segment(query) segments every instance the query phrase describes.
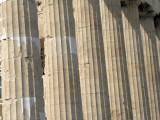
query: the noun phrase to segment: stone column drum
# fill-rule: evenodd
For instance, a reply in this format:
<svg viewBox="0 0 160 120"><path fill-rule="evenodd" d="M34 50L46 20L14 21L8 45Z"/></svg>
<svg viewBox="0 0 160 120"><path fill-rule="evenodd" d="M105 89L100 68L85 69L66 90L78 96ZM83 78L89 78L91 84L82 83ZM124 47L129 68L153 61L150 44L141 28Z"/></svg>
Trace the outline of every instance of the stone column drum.
<svg viewBox="0 0 160 120"><path fill-rule="evenodd" d="M148 94L148 98L150 98L146 101L148 105L148 108L146 104L146 108L145 109L149 110L148 111L147 115L148 119L159 119L159 104L158 98L159 94L158 91L157 84L159 80L158 61L157 49L156 45L155 30L154 21L153 19L154 13L146 14L148 12L144 11L141 12L140 24L142 39L143 48L144 60L145 70L146 74L147 86L146 86Z"/></svg>
<svg viewBox="0 0 160 120"><path fill-rule="evenodd" d="M38 32L37 17L37 12L36 5L34 1L26 0L6 0L8 1L3 0L1 3L2 11L1 10L2 18L2 26L1 43L2 47L1 51L2 55L2 85L3 115L3 120L36 120L45 119L44 109L43 90L41 66L40 53L40 44Z"/></svg>
<svg viewBox="0 0 160 120"><path fill-rule="evenodd" d="M138 6L135 0L131 2L127 3L122 3L122 14L123 24L124 36L126 52L127 65L129 77L129 82L131 98L132 107L133 117L134 120L145 120L144 117L144 112L143 105L146 105L144 104L143 103L143 98L145 99L147 99L143 97L143 84L146 79L145 78L145 74L143 58L142 52L142 44L140 30L140 29Z"/></svg>
<svg viewBox="0 0 160 120"><path fill-rule="evenodd" d="M44 0L45 25L45 41L44 45L45 53L45 72L44 78L45 100L45 108L47 116L47 120L81 120L83 119L81 103L80 85L79 80L78 60L77 57L77 48L75 36L75 29L73 13L72 0Z"/></svg>
<svg viewBox="0 0 160 120"><path fill-rule="evenodd" d="M79 68L80 72L80 80L81 88L82 100L82 104L83 114L84 120L101 120L110 119L111 115L110 114L110 108L108 92L108 85L106 71L105 65L104 50L103 40L102 35L102 31L101 20L100 11L99 0L72 0L74 1L74 5L76 32L76 36L78 51Z"/></svg>
<svg viewBox="0 0 160 120"><path fill-rule="evenodd" d="M160 69L160 16L157 16L156 20L155 18L155 23L156 27L155 25L156 31L156 39L157 51L159 64L159 71ZM160 86L158 87L159 89L160 92ZM160 82L159 81L159 83L160 83ZM158 85L159 85L159 84L158 83ZM160 95L159 96L160 98Z"/></svg>
<svg viewBox="0 0 160 120"><path fill-rule="evenodd" d="M109 89L109 93L111 114L111 119L125 120L132 119L132 107L130 94L130 90L128 78L128 74L126 58L125 51L124 36L122 23L121 8L120 0L99 0L100 2L101 13L103 37L104 45L105 56L107 75Z"/></svg>
<svg viewBox="0 0 160 120"><path fill-rule="evenodd" d="M160 75L160 21L160 16L159 16L155 19L155 23L156 27L155 25L156 29L156 43L157 47L158 61L159 64L157 66L158 73L156 73ZM159 77L157 80L157 84L156 82L157 87L158 99L159 115L159 120L160 118L160 76Z"/></svg>

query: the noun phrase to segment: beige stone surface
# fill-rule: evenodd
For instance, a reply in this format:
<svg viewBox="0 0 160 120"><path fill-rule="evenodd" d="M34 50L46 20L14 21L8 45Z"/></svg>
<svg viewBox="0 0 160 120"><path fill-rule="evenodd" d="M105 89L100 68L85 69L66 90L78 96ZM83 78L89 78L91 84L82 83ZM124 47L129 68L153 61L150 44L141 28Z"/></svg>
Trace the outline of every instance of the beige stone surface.
<svg viewBox="0 0 160 120"><path fill-rule="evenodd" d="M156 65L158 73L157 71L157 74L160 75L160 23L160 19L158 16L158 19L156 21L157 25L156 23L157 27L156 25L156 45L158 46L154 46L157 48L158 60L157 59L158 63ZM156 80L157 91L158 103L157 108L159 108L159 112L160 112L160 77L159 75L159 78L157 79ZM159 117L157 113L158 118L160 118L160 113L159 115ZM159 65L159 69L158 67Z"/></svg>
<svg viewBox="0 0 160 120"><path fill-rule="evenodd" d="M156 48L157 46L157 51L159 64L159 71L160 69L160 18L158 17L155 22L156 26L156 46L157 44ZM160 86L158 86L158 87L160 91ZM157 85L159 85L158 83ZM159 77L159 79L160 79L160 78Z"/></svg>
<svg viewBox="0 0 160 120"><path fill-rule="evenodd" d="M153 18L153 16L147 16L140 19L140 25L142 38L142 42L143 46L142 47L143 49L144 61L146 76L146 81L147 85L146 87L146 91L148 94L148 98L146 101L146 106L145 104L146 112L146 118L151 119L159 119L159 98L158 100L159 95L158 91L157 84L159 84L159 79L158 62L158 58L156 45L155 30Z"/></svg>
<svg viewBox="0 0 160 120"><path fill-rule="evenodd" d="M144 91L142 88L143 84L145 81L146 80L145 77L144 63L142 52L142 44L140 30L139 18L138 7L136 2L129 2L129 3L122 7L122 14L123 24L125 43L126 52L127 64L129 78L129 82L131 98L132 107L133 119L136 120L145 120L144 115L144 111L143 107L144 106L143 101L145 99L147 99L143 97Z"/></svg>
<svg viewBox="0 0 160 120"><path fill-rule="evenodd" d="M37 11L38 19L38 23L39 37L40 39L44 38L44 31L45 33L44 28L45 23L44 19L45 15L44 17L45 13L44 15L44 0L35 0L35 1L37 4Z"/></svg>
<svg viewBox="0 0 160 120"><path fill-rule="evenodd" d="M105 65L104 50L102 35L102 31L99 1L87 0L73 0L74 2L75 21L76 29L76 37L78 49L79 71L80 69L80 79L81 89L82 99L83 119L86 120L99 120L110 119L111 116L109 102L108 87L106 71Z"/></svg>
<svg viewBox="0 0 160 120"><path fill-rule="evenodd" d="M160 21L159 17L160 9L160 0L0 0L0 50L2 58L2 107L2 117L0 119L7 120L97 120L160 120ZM42 69L43 71L43 81L42 78Z"/></svg>
<svg viewBox="0 0 160 120"><path fill-rule="evenodd" d="M142 44L142 39L140 29L139 17L138 8L137 4L133 2L132 4L131 2L125 6L124 6L122 11L123 19L123 24L125 40L126 54L128 70L130 87L131 93L132 110L133 114L133 119L138 120L145 120L148 113L148 115L150 114L146 108L148 106L148 102L144 102L146 101L150 98L148 98L148 93L146 88L147 82L146 74L145 69L145 62L142 46L145 46L145 44Z"/></svg>
<svg viewBox="0 0 160 120"><path fill-rule="evenodd" d="M43 88L42 79L41 77L42 73L41 69L40 50L40 44L38 32L38 27L37 22L38 24L36 4L29 0L22 1L16 0L13 1L11 0L1 2L1 8L2 27L3 33L1 36L1 45L3 46L1 50L2 62L2 99L3 103L2 108L3 120L39 120L45 116L44 111Z"/></svg>
<svg viewBox="0 0 160 120"><path fill-rule="evenodd" d="M73 15L72 0L45 0L44 3L45 25L45 41L44 45L45 51L45 75L44 77L45 97L47 120L81 120L83 119L82 110L82 105L81 100L79 74L77 54L77 48L75 34L75 28Z"/></svg>
<svg viewBox="0 0 160 120"><path fill-rule="evenodd" d="M100 0L101 14L102 24L103 38L105 55L106 67L109 92L110 107L111 115L111 119L120 119L118 120L124 119L122 120L128 119L132 119L132 109L130 89L129 85L127 65L125 52L124 36L122 22L121 9L120 0L111 0L113 1Z"/></svg>

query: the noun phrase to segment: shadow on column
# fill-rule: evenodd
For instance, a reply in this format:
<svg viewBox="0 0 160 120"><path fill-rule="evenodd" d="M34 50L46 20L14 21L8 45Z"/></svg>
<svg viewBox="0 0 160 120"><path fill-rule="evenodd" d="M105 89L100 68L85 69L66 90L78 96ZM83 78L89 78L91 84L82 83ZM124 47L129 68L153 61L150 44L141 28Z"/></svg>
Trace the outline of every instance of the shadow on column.
<svg viewBox="0 0 160 120"><path fill-rule="evenodd" d="M147 83L146 78L146 74L144 64L144 59L143 50L141 38L140 29L139 18L136 22L137 17L133 23L133 19L129 17L128 16L124 11L124 16L125 14L126 18L128 18L128 21L136 33L135 32L136 37L135 40L137 41L136 44L137 48L138 60L138 65L139 63L138 67L140 68L138 68L140 72L140 80L142 92L143 104L144 115L146 120L150 118L150 112L149 105L147 101L149 101L148 94ZM148 109L145 108L147 107ZM138 25L135 25L136 24ZM137 73L137 70L136 71Z"/></svg>
<svg viewBox="0 0 160 120"><path fill-rule="evenodd" d="M75 39L70 37L75 37L75 23L73 13L73 5L72 0L63 0L64 17L65 25L65 32L66 37L68 37L67 45L68 61L68 66L71 66L68 69L69 73L70 91L71 106L72 116L72 120L83 120L82 107L82 102L80 84L79 68L78 63L77 53L73 52L72 49L73 51L72 45L76 45L77 44L72 44L72 40L70 39ZM68 42L69 40L71 43ZM77 45L76 47L77 50ZM65 80L64 83L65 85Z"/></svg>
<svg viewBox="0 0 160 120"><path fill-rule="evenodd" d="M146 29L145 30L145 31L148 35L148 39L151 40L151 47L150 49L152 50L153 56L149 56L152 57L149 59L153 59L153 67L151 69L152 71L151 75L152 73L152 79L153 87L152 85L154 93L154 94L157 94L158 105L155 105L155 107L159 107L159 108L158 108L160 112L160 108L159 105L160 107L160 101L159 96L160 98L159 93L159 86L160 82L159 84L160 76L160 72L159 67L158 56L157 49L156 40L155 35L156 37L155 33L154 28L151 34L150 35ZM147 112L149 119L150 117L150 115L149 117L150 113L148 109L148 114ZM147 103L146 102L146 107L147 105L149 109L149 104ZM142 27L145 28L144 24L143 23ZM156 101L155 95L154 96L154 100ZM156 86L156 91L154 91L155 89ZM153 73L154 70L155 73ZM158 114L160 113L155 113ZM152 107L154 107L153 105ZM152 64L151 65L152 67Z"/></svg>
<svg viewBox="0 0 160 120"><path fill-rule="evenodd" d="M151 62L152 81L153 87L152 85L154 93L155 94L157 94L157 100L156 99L154 94L154 97L155 102L154 100L155 103L158 100L158 103L159 105L151 106L154 107L158 107L158 108L160 112L160 107L159 107L160 103L159 92L159 87L160 73L159 66L157 49L156 40L155 27L153 22L151 20L149 25L147 25L151 28L149 29L146 28L146 24L141 24L144 29L144 30L147 34L148 40L150 48L147 49L150 49L152 56L150 56ZM146 20L147 19L148 19L147 17L150 17L150 19L155 19L153 18L152 18L154 14L154 12L152 8L149 4L145 3L139 6L139 11L143 16L143 12L144 12L146 16ZM148 110L148 113L146 113L148 117L148 119L151 119L151 113L149 112L152 112ZM146 103L147 107L150 109L149 105L147 104L150 102ZM141 19L145 19L145 18L141 18ZM153 66L152 64L153 61ZM154 71L155 73L152 72ZM160 113L155 113L158 114ZM156 90L155 88L156 86ZM152 107L151 109L153 109Z"/></svg>
<svg viewBox="0 0 160 120"><path fill-rule="evenodd" d="M160 113L160 96L159 92L160 94L160 63L158 62L160 62L160 14L156 16L155 17L154 21L155 19L156 34L157 40L158 43L155 44L158 44L159 49L156 48L156 51L158 52L156 52L158 56L158 60L157 58L156 62L159 63L159 65L158 63L157 65L155 62L155 66L156 65L158 71L157 75L159 75L157 79L156 80L157 90L158 98L158 102L159 106L158 104L159 110ZM158 54L159 52L159 56Z"/></svg>
<svg viewBox="0 0 160 120"><path fill-rule="evenodd" d="M92 7L93 11L93 13L90 12L90 15L93 14L94 19L91 15L90 18L91 20L92 18L94 22L92 25L92 22L90 28L94 29L95 33L95 35L93 35L90 37L94 36L95 38L96 45L97 61L98 65L98 69L100 88L100 95L101 103L102 115L102 119L105 119L110 120L111 118L110 104L108 88L108 83L106 69L105 57L104 50L103 37L102 32L102 28L101 17L99 1L96 2L95 0L88 0L89 2L89 7ZM91 40L92 44L94 44L93 41L92 42ZM94 57L93 60L94 62Z"/></svg>
<svg viewBox="0 0 160 120"><path fill-rule="evenodd" d="M113 27L114 29L115 27L115 32L116 32L117 32L118 40L114 39L115 45L117 41L118 43L118 48L115 48L117 53L115 54L119 54L120 58L120 62L121 74L122 84L123 90L123 97L124 101L121 101L125 108L125 113L126 113L125 115L126 119L132 119L133 117L132 109L131 98L129 82L128 73L126 57L124 38L122 22L121 9L120 0L104 0L105 5L109 8L108 9L112 15L113 19L112 17L112 20L114 24L115 21L116 22L116 26L113 24ZM115 33L114 35L115 37L116 33ZM120 71L116 71L118 72ZM119 74L120 74L120 73L117 73ZM121 114L123 114L122 112Z"/></svg>
<svg viewBox="0 0 160 120"><path fill-rule="evenodd" d="M35 0L31 1L27 0L22 0L24 1L23 3L25 7L24 6L25 22L25 26L26 30L25 31L27 42L27 54L25 58L25 59L29 61L28 68L28 72L30 72L31 73L29 77L29 92L30 98L34 97L36 98L36 106L33 106L37 108L31 109L31 118L43 119L45 119L44 107L43 88L42 72L41 59L41 53L40 48L41 50L40 44L38 28L38 16L34 16L37 15L37 11L36 4L32 4L35 3ZM30 105L31 105L33 101L30 99ZM37 109L36 114L34 110L35 109ZM32 69L32 64L34 65ZM27 12L28 11L30 12ZM29 59L30 58L32 59ZM33 70L35 71L32 71Z"/></svg>

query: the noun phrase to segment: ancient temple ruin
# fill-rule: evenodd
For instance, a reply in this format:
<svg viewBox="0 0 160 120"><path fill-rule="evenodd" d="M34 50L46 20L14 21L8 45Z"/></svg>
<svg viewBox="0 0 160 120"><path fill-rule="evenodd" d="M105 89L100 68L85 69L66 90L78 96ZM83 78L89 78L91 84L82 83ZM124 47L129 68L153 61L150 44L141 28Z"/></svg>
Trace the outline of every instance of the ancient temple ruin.
<svg viewBox="0 0 160 120"><path fill-rule="evenodd" d="M0 112L1 120L160 120L160 0L0 0Z"/></svg>

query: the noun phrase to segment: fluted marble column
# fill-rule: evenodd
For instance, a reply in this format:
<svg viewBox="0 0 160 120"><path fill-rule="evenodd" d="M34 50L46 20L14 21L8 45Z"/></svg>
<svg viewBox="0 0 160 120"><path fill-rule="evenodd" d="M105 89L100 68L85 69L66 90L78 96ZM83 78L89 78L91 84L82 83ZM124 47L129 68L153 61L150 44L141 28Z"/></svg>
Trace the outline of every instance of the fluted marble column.
<svg viewBox="0 0 160 120"><path fill-rule="evenodd" d="M157 46L157 50L159 62L159 70L160 68L160 19L159 17L157 21L156 32L156 36Z"/></svg>
<svg viewBox="0 0 160 120"><path fill-rule="evenodd" d="M108 93L108 85L106 71L105 64L104 51L102 35L102 30L100 12L99 1L97 0L73 0L74 2L75 19L76 31L76 37L78 49L79 71L80 69L80 80L81 88L82 100L83 114L84 120L101 120L110 119L111 115L110 114L110 105Z"/></svg>
<svg viewBox="0 0 160 120"><path fill-rule="evenodd" d="M159 67L160 70L160 17L158 16L155 21L155 26L156 24L155 28L156 26L156 40L157 50L158 55Z"/></svg>
<svg viewBox="0 0 160 120"><path fill-rule="evenodd" d="M158 97L158 101L159 113L160 111L160 17L159 15L155 21L156 29L156 43L157 47L158 61L157 59L158 63L157 67L158 73L156 74L159 74L156 85L157 85L157 91L158 95L157 93ZM160 118L160 112L159 114L159 120Z"/></svg>
<svg viewBox="0 0 160 120"><path fill-rule="evenodd" d="M6 0L8 1L3 0L1 3L2 10L1 12L2 16L1 21L3 25L1 37L2 51L1 50L2 56L2 85L3 115L3 120L36 120L45 119L44 108L43 93L42 74L41 70L40 49L40 44L38 36L37 14L36 5L34 1L26 0Z"/></svg>
<svg viewBox="0 0 160 120"><path fill-rule="evenodd" d="M149 100L147 102L149 105L150 106L145 109L148 109L149 112L147 116L148 116L148 119L152 119L154 120L159 119L159 110L158 97L159 93L158 92L157 83L159 80L159 72L157 68L158 66L158 59L156 43L155 34L155 29L153 17L153 13L148 14L144 14L148 12L144 11L144 13L141 12L140 26L142 38L142 43L144 58L144 62L146 74L147 86Z"/></svg>
<svg viewBox="0 0 160 120"><path fill-rule="evenodd" d="M146 104L143 103L144 99L147 99L147 97L144 97L145 93L143 90L144 84L146 80L145 78L145 74L143 58L142 49L142 44L140 30L139 16L138 7L136 1L132 1L128 3L127 2L122 4L122 11L123 27L124 33L126 53L127 65L129 77L129 82L131 98L132 107L133 117L134 120L145 120L144 116L145 108L142 107L146 105Z"/></svg>
<svg viewBox="0 0 160 120"><path fill-rule="evenodd" d="M44 45L45 53L45 74L44 78L45 90L45 100L46 106L47 120L81 120L83 119L81 103L80 85L79 80L79 75L77 55L77 47L75 37L75 28L73 14L72 0L45 0L44 2L45 24L45 41Z"/></svg>
<svg viewBox="0 0 160 120"><path fill-rule="evenodd" d="M126 60L125 51L124 37L123 30L122 22L121 9L120 0L99 0L100 2L101 12L103 36L105 55L106 67L107 71L107 75L109 90L109 94L111 109L111 118L121 120L121 119L125 120L132 119L132 108L130 94L130 90L128 78L128 73Z"/></svg>

